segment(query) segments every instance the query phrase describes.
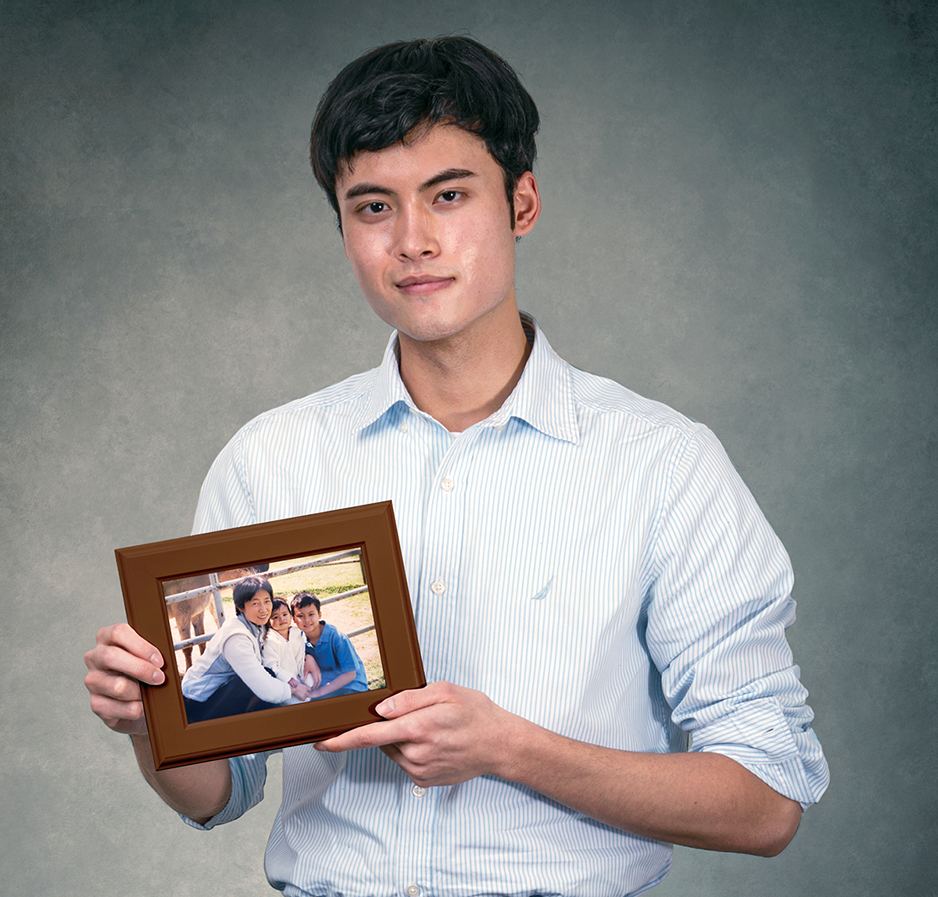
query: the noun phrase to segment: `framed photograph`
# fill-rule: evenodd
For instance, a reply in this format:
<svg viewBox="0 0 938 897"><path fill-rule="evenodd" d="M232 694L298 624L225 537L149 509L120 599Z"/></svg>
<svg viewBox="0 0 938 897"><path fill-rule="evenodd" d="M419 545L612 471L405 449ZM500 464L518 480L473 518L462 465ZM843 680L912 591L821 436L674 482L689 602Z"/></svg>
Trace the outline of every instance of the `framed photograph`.
<svg viewBox="0 0 938 897"><path fill-rule="evenodd" d="M161 686L142 686L144 708L156 766L160 769L316 741L377 720L374 706L396 692L426 684L391 502L383 502L115 550L128 623L163 653L166 681Z"/></svg>

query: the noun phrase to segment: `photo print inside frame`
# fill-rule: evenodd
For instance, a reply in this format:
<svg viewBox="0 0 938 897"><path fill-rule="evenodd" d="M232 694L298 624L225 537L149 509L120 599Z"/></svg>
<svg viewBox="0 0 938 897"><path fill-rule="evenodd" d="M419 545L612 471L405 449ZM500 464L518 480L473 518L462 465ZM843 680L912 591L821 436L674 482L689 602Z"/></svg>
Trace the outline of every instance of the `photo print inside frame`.
<svg viewBox="0 0 938 897"><path fill-rule="evenodd" d="M391 503L385 502L116 550L128 622L167 658L165 684L143 689L144 706L157 769L316 740L380 719L373 708L392 693L426 684ZM281 600L291 612L288 623Z"/></svg>
<svg viewBox="0 0 938 897"><path fill-rule="evenodd" d="M185 701L189 723L258 710L277 700L277 687L270 680L295 684L288 703L327 699L357 692L380 689L386 685L361 546L165 581L163 588L184 699L191 693L207 699ZM244 603L240 610L236 605L236 594Z"/></svg>

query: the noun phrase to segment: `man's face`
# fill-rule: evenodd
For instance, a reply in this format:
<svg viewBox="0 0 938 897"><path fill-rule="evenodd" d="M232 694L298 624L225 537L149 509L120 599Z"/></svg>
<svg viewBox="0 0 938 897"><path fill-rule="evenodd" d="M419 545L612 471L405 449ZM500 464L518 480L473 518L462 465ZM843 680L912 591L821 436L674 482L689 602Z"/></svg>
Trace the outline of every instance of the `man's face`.
<svg viewBox="0 0 938 897"><path fill-rule="evenodd" d="M515 237L531 231L540 209L536 183L529 172L521 177L516 192L516 220L513 228L502 171L480 138L452 125L439 125L411 134L405 142L379 151L358 153L336 184L346 254L365 297L381 319L401 332L402 340L433 341L468 333L498 310L514 309Z"/></svg>
<svg viewBox="0 0 938 897"><path fill-rule="evenodd" d="M318 636L320 629L320 612L313 604L295 609L294 614L294 619L297 625L303 632L309 636Z"/></svg>

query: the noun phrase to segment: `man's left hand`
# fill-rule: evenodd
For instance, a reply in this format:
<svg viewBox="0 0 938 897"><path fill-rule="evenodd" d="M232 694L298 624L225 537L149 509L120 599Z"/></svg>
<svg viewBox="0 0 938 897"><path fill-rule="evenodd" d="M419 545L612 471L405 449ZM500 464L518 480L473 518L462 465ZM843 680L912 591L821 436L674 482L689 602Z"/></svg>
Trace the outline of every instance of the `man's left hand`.
<svg viewBox="0 0 938 897"><path fill-rule="evenodd" d="M524 721L499 707L481 692L446 682L435 682L424 688L400 692L378 705L375 710L387 720L357 728L317 744L317 749L332 752L376 746L401 767L415 783L425 787L454 784L485 774L499 774L509 740L508 728Z"/></svg>

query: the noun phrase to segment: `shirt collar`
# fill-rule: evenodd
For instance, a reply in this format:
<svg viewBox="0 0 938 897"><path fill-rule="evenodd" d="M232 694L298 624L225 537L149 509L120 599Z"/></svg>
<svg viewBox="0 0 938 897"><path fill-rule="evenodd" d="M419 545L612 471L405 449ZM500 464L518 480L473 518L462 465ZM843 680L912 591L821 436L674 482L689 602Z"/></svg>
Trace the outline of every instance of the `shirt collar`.
<svg viewBox="0 0 938 897"><path fill-rule="evenodd" d="M529 341L533 341L531 352L519 382L501 407L488 418L476 425L502 429L512 417L521 420L549 436L573 443L578 442L578 427L569 366L554 352L534 318L521 311L521 321ZM385 415L396 418L394 411L400 412L401 406L406 406L416 413L420 414L400 377L398 339L396 331L390 338L380 367L374 370L370 393L364 395L360 414L354 425L360 431Z"/></svg>

